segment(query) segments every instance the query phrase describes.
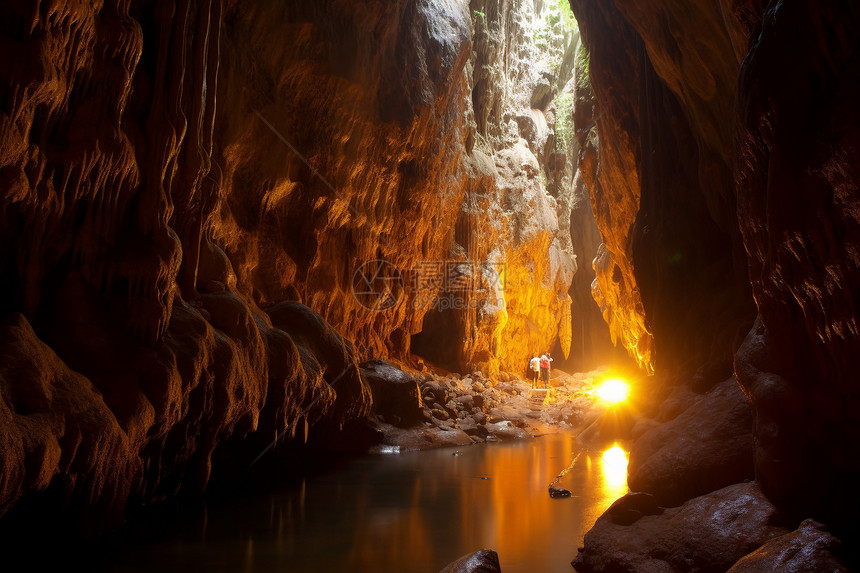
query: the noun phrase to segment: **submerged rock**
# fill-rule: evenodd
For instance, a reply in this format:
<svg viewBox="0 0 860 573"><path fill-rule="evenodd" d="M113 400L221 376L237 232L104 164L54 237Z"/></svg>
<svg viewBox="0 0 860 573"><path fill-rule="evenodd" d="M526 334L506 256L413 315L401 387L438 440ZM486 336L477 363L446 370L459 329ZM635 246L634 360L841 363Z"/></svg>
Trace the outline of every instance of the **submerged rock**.
<svg viewBox="0 0 860 573"><path fill-rule="evenodd" d="M451 563L441 570L439 573L501 573L498 556L495 551L487 549L482 549L471 554L466 555Z"/></svg>
<svg viewBox="0 0 860 573"><path fill-rule="evenodd" d="M549 494L551 498L567 498L571 496L571 492L564 488L556 487L552 486L548 488Z"/></svg>

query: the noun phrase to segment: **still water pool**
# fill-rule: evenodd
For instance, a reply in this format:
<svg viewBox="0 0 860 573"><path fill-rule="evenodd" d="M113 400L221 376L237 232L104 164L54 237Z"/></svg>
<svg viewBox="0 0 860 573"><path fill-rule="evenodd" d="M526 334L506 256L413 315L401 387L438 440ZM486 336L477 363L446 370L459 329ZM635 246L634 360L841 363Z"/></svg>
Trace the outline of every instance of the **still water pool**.
<svg viewBox="0 0 860 573"><path fill-rule="evenodd" d="M322 573L348 571L382 573L435 573L458 557L485 547L497 550L503 573L572 573L571 563L586 531L612 502L627 491L625 469L607 464L599 453L586 452L575 436L554 433L526 441L489 444L409 453L367 456L349 459L338 467L286 487L211 507L203 516L174 524L147 542L128 547L111 558L104 571L173 573L190 571L259 573L266 572ZM570 498L550 499L546 486L579 455L576 463L557 485L573 492Z"/></svg>

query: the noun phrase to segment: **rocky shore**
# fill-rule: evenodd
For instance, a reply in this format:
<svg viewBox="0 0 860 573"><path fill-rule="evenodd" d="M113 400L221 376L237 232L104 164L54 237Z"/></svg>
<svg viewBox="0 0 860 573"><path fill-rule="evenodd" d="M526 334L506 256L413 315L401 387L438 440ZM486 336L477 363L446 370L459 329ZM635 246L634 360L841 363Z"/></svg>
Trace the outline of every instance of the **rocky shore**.
<svg viewBox="0 0 860 573"><path fill-rule="evenodd" d="M531 382L509 373L501 373L494 380L479 371L464 375L429 369L411 372L401 370L386 362L377 360L361 365L363 379L367 380L374 394L374 405L370 422L381 440L370 451L383 452L419 450L447 446L461 446L493 441L529 438L543 433L575 428L581 424L594 402L594 387L605 374L604 370L572 374L559 370L553 371L548 389L539 382L536 388ZM375 401L378 394L384 401Z"/></svg>

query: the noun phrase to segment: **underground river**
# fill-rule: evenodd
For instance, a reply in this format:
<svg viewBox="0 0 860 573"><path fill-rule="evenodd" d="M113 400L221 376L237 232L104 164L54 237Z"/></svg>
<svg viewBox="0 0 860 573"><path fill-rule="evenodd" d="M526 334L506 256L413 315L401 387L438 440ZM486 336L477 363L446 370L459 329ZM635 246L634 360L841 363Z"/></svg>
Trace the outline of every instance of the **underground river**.
<svg viewBox="0 0 860 573"><path fill-rule="evenodd" d="M98 571L221 572L314 572L353 571L435 573L460 556L486 547L498 551L503 573L571 572L571 562L586 531L611 503L626 492L626 466L605 462L601 454L587 451L575 436L558 432L528 440L396 454L379 454L344 459L334 467L276 490L213 504L195 517L155 525L145 541L123 542ZM557 485L573 492L570 498L550 499L546 486L580 454L576 463Z"/></svg>

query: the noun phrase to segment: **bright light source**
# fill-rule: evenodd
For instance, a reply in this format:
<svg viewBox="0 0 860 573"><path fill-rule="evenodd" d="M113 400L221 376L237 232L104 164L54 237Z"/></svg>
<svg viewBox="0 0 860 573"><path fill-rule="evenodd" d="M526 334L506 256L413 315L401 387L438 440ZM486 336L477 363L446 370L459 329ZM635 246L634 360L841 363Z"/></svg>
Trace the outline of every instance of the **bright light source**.
<svg viewBox="0 0 860 573"><path fill-rule="evenodd" d="M610 404L614 404L626 400L629 392L629 385L619 379L609 379L605 381L597 388L596 393L600 399Z"/></svg>
<svg viewBox="0 0 860 573"><path fill-rule="evenodd" d="M627 454L620 446L616 445L602 453L602 457L605 464L615 467L620 466L626 468L628 464Z"/></svg>
<svg viewBox="0 0 860 573"><path fill-rule="evenodd" d="M626 452L620 447L616 445L605 451L602 456L604 477L607 484L612 487L625 487L627 479L627 471L628 461Z"/></svg>

